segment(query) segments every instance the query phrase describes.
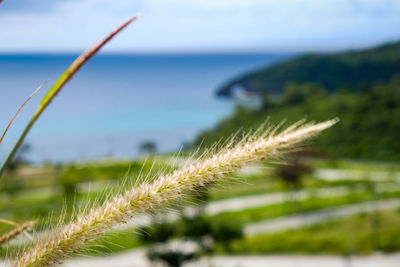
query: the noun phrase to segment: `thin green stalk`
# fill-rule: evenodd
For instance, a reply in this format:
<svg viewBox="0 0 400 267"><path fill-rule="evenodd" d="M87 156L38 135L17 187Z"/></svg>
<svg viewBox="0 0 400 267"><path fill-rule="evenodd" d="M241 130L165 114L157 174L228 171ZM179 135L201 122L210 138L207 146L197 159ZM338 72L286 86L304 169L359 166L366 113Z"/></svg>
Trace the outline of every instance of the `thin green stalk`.
<svg viewBox="0 0 400 267"><path fill-rule="evenodd" d="M7 126L2 135L0 138L0 145L8 130L15 119L25 105L27 103L28 103L31 98L45 85L47 81L46 81L37 88L25 101L19 108L14 115Z"/></svg>
<svg viewBox="0 0 400 267"><path fill-rule="evenodd" d="M33 116L28 123L17 141L5 160L2 164L0 168L0 177L2 176L6 168L11 162L30 130L42 113L51 102L57 94L61 91L64 86L85 63L94 55L109 41L122 30L126 27L132 22L136 20L138 16L136 15L128 20L112 32L105 38L100 42L92 48L81 54L68 68L58 79L49 90L40 102L39 106Z"/></svg>

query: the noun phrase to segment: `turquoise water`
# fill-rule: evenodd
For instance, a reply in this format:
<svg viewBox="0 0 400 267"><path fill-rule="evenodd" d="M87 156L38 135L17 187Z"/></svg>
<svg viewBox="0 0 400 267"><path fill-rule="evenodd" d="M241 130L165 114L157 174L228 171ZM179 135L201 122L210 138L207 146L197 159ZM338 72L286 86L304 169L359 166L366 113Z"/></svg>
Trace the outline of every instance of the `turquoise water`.
<svg viewBox="0 0 400 267"><path fill-rule="evenodd" d="M287 58L289 55L275 54L198 54L160 55L99 55L86 65L81 70L65 88L45 112L26 140L33 147L28 156L32 161L67 161L96 158L108 156L121 157L130 157L138 154L138 145L145 140L153 140L161 152L178 150L184 143L192 141L200 131L213 126L232 111L231 101L216 99L214 93L217 87L235 75ZM0 55L0 124L3 129L13 113L28 95L43 81L49 80L49 86L77 55ZM0 156L3 157L15 140L46 90L42 90L25 108L0 147Z"/></svg>

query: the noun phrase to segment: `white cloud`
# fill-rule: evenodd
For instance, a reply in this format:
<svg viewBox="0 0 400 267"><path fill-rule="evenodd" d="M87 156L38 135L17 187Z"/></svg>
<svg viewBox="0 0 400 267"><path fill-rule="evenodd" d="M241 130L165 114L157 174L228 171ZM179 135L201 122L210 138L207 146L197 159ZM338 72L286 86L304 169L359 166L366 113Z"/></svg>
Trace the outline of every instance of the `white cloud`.
<svg viewBox="0 0 400 267"><path fill-rule="evenodd" d="M400 1L394 0L279 0L148 0L131 1L123 0L90 0L72 1L62 1L46 13L30 12L23 10L6 12L0 16L0 51L15 50L81 50L91 44L124 20L138 12L142 12L142 17L108 46L108 50L190 50L207 49L211 50L232 49L300 49L313 48L318 46L328 48L367 44L387 39L398 37Z"/></svg>

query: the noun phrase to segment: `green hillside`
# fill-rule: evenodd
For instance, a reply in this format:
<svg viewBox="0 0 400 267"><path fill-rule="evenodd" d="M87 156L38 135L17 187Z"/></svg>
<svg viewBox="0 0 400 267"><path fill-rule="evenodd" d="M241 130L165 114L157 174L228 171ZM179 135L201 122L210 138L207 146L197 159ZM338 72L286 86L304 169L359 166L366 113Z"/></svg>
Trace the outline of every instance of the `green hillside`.
<svg viewBox="0 0 400 267"><path fill-rule="evenodd" d="M332 156L362 159L400 161L400 144L399 140L400 132L400 76L396 76L389 83L365 87L361 91L341 90L331 95L323 94L323 88L310 84L300 84L287 87L283 99L270 101L266 98L263 106L257 109L248 109L238 106L232 116L222 121L213 129L204 132L197 138L196 145L201 143L207 146L234 133L239 129L247 130L256 128L269 117L271 123L275 125L286 118L288 124L303 118L320 121L336 117L340 118L340 122L331 130L324 133L315 140L315 144L318 149Z"/></svg>
<svg viewBox="0 0 400 267"><path fill-rule="evenodd" d="M365 85L369 85L381 82L388 82L396 73L400 73L400 42L396 42L370 49L328 54L311 54L305 55L258 70L233 79L223 86L217 91L217 95L227 97L231 96L232 88L237 85L241 86L249 91L265 94L271 93L280 94L285 86L290 82L305 83L314 83L322 85L330 91L333 91L339 88L350 88L357 90Z"/></svg>

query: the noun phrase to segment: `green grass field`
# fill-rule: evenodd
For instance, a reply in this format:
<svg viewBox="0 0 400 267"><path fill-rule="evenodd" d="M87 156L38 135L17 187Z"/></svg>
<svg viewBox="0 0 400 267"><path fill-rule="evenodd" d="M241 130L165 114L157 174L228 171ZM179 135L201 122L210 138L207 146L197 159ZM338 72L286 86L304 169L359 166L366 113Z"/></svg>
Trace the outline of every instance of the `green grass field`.
<svg viewBox="0 0 400 267"><path fill-rule="evenodd" d="M58 225L63 214L66 222L78 207L90 204L101 203L110 193L114 194L121 190L121 181L128 180L127 186L134 183L137 176L141 173L150 177L155 176L162 170L169 172L177 167L167 166L170 158L166 157L155 164L143 160L128 162L89 163L57 167L58 172L51 166L45 166L43 179L35 178L35 183L28 183L32 176L22 175L16 179L22 183L22 187L13 194L2 192L0 196L0 217L18 222L36 218L36 230ZM377 181L344 179L332 181L322 180L311 173L303 177L302 189L309 193L309 197L298 201L290 197L290 191L287 185L277 178L269 164L261 168L259 172L232 176L230 181L218 185L208 192L208 201L215 201L237 197L286 192L289 196L281 202L238 211L226 212L207 217L214 222L234 222L239 225L295 214L379 199L400 197L400 188L397 180L389 181ZM229 248L236 253L270 253L285 252L308 253L350 253L353 246L356 253L369 253L374 250L393 251L400 249L395 240L390 239L390 235L396 236L400 235L400 228L396 228L388 219L399 220L400 215L396 211L383 213L379 220L383 228L379 245L368 245L365 240L371 237L370 229L363 224L371 224L370 215L357 216L302 229L270 235L262 235L235 241ZM136 228L122 231L113 231L88 245L85 254L100 255L122 251L145 245L139 242ZM369 172L384 171L395 174L400 169L399 165L386 163L351 161L340 160L335 162L316 160L309 163L316 168L323 168ZM348 188L348 194L330 197L313 195L320 188L337 188L335 187ZM361 226L350 240L346 239L341 235L335 235L336 228L349 227L359 221ZM80 179L74 181L76 193L68 194L59 178L79 175ZM0 232L4 233L13 227L0 223ZM376 192L376 188L383 186L393 190L385 192ZM217 245L217 251L221 253L228 247ZM39 173L42 169L34 171L36 177L40 177ZM6 250L2 249L2 254L6 255Z"/></svg>

